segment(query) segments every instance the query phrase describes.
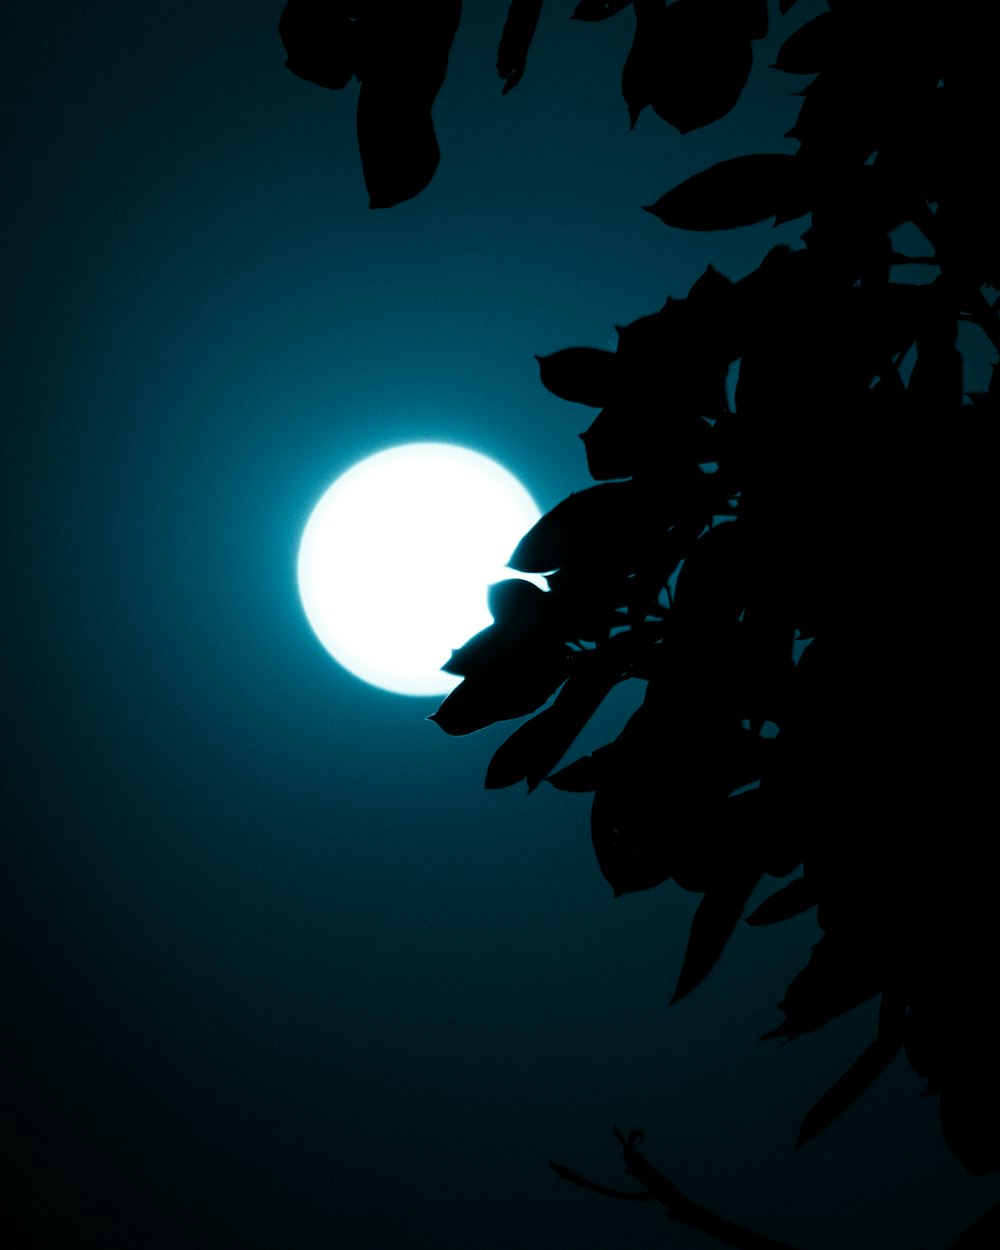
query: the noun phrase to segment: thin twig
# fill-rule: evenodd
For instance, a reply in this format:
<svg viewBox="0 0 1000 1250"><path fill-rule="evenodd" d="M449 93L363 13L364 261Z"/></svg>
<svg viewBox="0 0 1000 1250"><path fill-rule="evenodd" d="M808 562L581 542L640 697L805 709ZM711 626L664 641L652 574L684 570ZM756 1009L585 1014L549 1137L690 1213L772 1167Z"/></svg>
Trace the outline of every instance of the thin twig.
<svg viewBox="0 0 1000 1250"><path fill-rule="evenodd" d="M550 1161L549 1165L561 1178L581 1187L605 1196L623 1200L640 1201L648 1201L655 1200L655 1195L647 1191L638 1192L617 1190L597 1184L564 1166Z"/></svg>
<svg viewBox="0 0 1000 1250"><path fill-rule="evenodd" d="M646 1190L641 1193L616 1190L595 1183L561 1165L550 1163L550 1167L562 1178L581 1187L603 1195L623 1200L657 1200L664 1206L669 1217L701 1231L739 1250L796 1250L790 1245L762 1236L715 1215L686 1198L673 1183L651 1166L636 1148L643 1138L641 1132L634 1131L625 1136L616 1126L613 1132L622 1146L626 1169Z"/></svg>

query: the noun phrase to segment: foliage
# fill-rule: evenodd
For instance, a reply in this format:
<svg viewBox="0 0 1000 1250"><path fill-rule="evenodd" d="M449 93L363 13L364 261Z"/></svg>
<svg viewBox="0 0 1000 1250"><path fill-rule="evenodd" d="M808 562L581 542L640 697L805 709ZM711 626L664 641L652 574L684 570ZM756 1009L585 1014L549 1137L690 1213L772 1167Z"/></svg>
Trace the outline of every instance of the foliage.
<svg viewBox="0 0 1000 1250"><path fill-rule="evenodd" d="M983 393L965 393L970 354L999 349L1000 242L984 124L994 113L989 7L966 0L918 8L901 0L829 0L829 10L788 33L775 70L805 77L793 153L765 151L724 161L667 190L648 210L673 230L715 230L802 219L801 245L775 248L737 282L709 267L687 294L619 329L615 352L573 346L539 360L542 384L560 398L598 411L582 436L593 485L557 505L517 546L511 567L546 575L548 594L517 580L494 587L494 623L454 654L446 669L464 679L432 718L450 735L533 713L493 755L486 785L540 784L593 793L592 834L598 865L617 895L672 879L701 896L674 999L690 992L712 969L762 878L793 876L747 918L768 925L816 907L822 936L779 1004L784 1018L770 1035L792 1039L879 995L878 1036L804 1118L799 1142L812 1138L864 1091L901 1049L940 1100L943 1134L972 1173L1000 1170L1000 1040L993 1008L998 952L981 667L988 601L982 536L991 518L986 431L1000 409L1000 372ZM335 89L359 77L358 142L373 207L398 202L427 183L438 160L430 114L458 17L458 3L411 6L290 1L281 24L293 71ZM767 33L766 0L634 0L635 36L621 82L632 125L646 107L683 133L714 121L733 108L750 73L753 41ZM615 741L558 769L584 724L615 684L643 682L643 702ZM513 0L497 64L507 92L522 76L540 4ZM575 19L602 22L629 6L618 0L580 0ZM969 1229L962 1248L989 1240Z"/></svg>

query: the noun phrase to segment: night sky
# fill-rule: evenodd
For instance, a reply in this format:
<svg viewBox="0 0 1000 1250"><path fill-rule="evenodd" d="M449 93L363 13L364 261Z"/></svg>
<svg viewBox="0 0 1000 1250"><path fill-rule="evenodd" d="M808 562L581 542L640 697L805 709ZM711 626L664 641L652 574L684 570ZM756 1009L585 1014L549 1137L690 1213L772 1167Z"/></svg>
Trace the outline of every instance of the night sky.
<svg viewBox="0 0 1000 1250"><path fill-rule="evenodd" d="M611 1124L645 1129L648 1156L697 1202L805 1250L943 1248L992 1200L990 1182L968 1176L939 1139L936 1104L902 1058L852 1112L797 1154L792 1149L801 1116L870 1039L874 1003L785 1048L756 1038L780 1020L774 1005L818 933L810 917L769 930L743 928L704 987L668 1010L695 898L672 885L614 900L592 857L586 795L483 790L484 767L510 725L452 740L426 721L438 701L381 692L342 671L313 637L296 597L295 554L303 525L324 487L359 458L403 441L449 440L493 456L518 475L544 509L588 483L579 433L591 415L544 392L533 356L573 345L614 346L614 329L683 294L708 261L737 278L803 223L699 237L670 231L640 209L694 170L742 150L780 150L801 83L766 71L776 40L757 46L755 81L734 116L684 140L647 112L631 134L618 83L634 20L629 12L600 25L567 22L573 0L547 5L523 83L504 99L493 66L506 4L469 1L436 111L442 168L425 194L393 209L369 212L354 141L354 84L336 95L292 77L276 32L281 0L18 3L7 20L4 80L4 510L7 868L13 894L5 964L16 1191L29 1223L8 1244L116 1250L216 1250L547 1247L711 1250L703 1234L668 1224L657 1204L622 1205L564 1184L546 1166L553 1158L607 1185L627 1186ZM628 695L601 714L590 747L618 732ZM817 8L804 0L780 26L786 32Z"/></svg>

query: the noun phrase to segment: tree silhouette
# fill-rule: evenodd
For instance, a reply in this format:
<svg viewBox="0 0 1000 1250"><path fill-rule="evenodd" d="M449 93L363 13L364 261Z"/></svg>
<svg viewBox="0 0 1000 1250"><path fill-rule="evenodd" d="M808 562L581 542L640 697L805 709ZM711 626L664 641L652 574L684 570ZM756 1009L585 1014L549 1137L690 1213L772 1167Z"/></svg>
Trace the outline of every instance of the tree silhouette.
<svg viewBox="0 0 1000 1250"><path fill-rule="evenodd" d="M617 895L674 881L701 895L673 999L689 994L713 968L763 877L790 878L746 918L751 925L773 924L815 908L822 935L779 1003L783 1018L767 1036L791 1039L878 995L877 1036L803 1119L799 1143L816 1136L874 1081L901 1049L940 1103L941 1128L952 1151L973 1174L1000 1170L1000 1048L994 1008L999 946L982 670L990 602L983 535L991 519L991 473L984 435L1000 410L1000 372L983 392L966 392L970 359L1000 350L1000 247L985 119L994 116L994 53L987 7L968 0L916 7L899 0L829 0L829 9L787 34L774 69L805 78L793 154L765 150L723 161L668 189L648 210L673 230L724 230L766 220L803 222L800 246L775 248L735 283L710 266L685 295L619 329L615 352L574 346L539 359L542 384L562 399L599 411L582 436L593 485L558 504L519 543L510 566L546 576L548 592L516 579L491 588L492 624L453 654L445 669L463 679L432 718L448 734L465 734L504 719L527 717L489 761L486 786L540 785L593 794L591 825L597 864ZM372 208L389 206L420 193L439 161L431 114L459 17L458 0L418 6L290 0L280 22L291 71L334 90L358 77L358 144ZM768 33L767 0L634 0L635 36L621 79L631 124L648 108L682 133L710 124L733 108L751 71L753 42ZM738 1247L778 1246L693 1205L639 1154L640 1134L618 1135L627 1168L644 1190L623 1195L556 1167L564 1178L616 1197L659 1199L676 1217ZM579 733L613 686L643 682L643 701L616 740L560 768ZM512 0L496 63L507 93L523 75L541 0ZM952 1250L996 1245L1000 1206L959 1237ZM622 0L580 0L574 19L603 22L630 6Z"/></svg>

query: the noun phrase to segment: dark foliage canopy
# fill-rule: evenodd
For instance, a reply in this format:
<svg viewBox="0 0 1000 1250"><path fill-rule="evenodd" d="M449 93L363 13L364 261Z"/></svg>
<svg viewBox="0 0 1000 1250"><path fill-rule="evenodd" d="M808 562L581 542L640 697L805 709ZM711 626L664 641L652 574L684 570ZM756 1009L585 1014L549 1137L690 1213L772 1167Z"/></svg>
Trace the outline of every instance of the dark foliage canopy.
<svg viewBox="0 0 1000 1250"><path fill-rule="evenodd" d="M619 329L615 352L573 346L539 359L542 385L565 401L597 411L582 436L593 485L555 506L519 543L510 566L546 576L548 593L516 580L492 588L493 624L454 653L446 669L464 679L432 718L448 734L465 734L503 719L527 717L490 760L485 783L592 792L592 839L599 868L617 895L670 880L701 895L674 998L685 996L712 970L763 877L787 879L746 920L771 925L815 907L822 936L785 992L773 1036L791 1039L878 995L878 1029L869 1046L805 1116L799 1142L813 1138L871 1084L901 1050L938 1099L948 1146L972 1173L1000 1170L1000 1032L997 1025L998 916L986 692L991 465L984 437L1000 412L1000 371L982 392L968 391L969 354L994 358L1000 346L1000 243L994 186L995 51L989 6L970 0L919 6L899 0L829 0L829 11L788 30L773 69L803 79L793 154L766 150L725 160L668 189L648 210L672 230L724 230L762 221L803 221L800 245L776 247L738 282L709 267L685 295ZM359 78L358 141L372 207L392 205L421 191L439 159L430 115L459 17L459 0L423 5L291 0L280 22L290 70L329 88ZM599 23L632 6L636 31L621 82L632 125L646 107L683 133L716 121L736 104L769 21L767 0L580 0L572 18ZM616 740L559 768L579 733L613 686L640 681L643 701ZM500 42L497 69L508 92L522 78L541 0L513 0ZM638 1154L636 1137L620 1138L633 1175L681 1218L680 1199ZM961 1237L955 1250L995 1244L999 1207ZM689 1221L739 1245L771 1243L692 1216Z"/></svg>

